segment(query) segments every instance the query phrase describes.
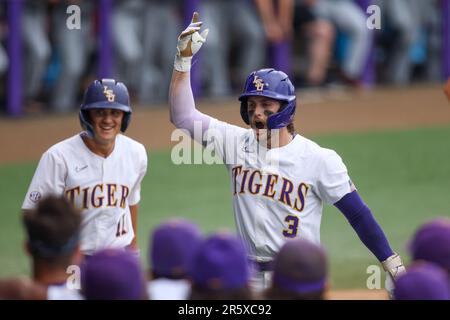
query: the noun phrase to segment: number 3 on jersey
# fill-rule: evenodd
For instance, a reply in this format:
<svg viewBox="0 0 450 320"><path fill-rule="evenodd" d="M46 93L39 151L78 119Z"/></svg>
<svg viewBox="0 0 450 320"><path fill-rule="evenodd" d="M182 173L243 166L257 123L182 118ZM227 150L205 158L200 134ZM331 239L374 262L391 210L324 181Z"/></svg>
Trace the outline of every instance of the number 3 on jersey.
<svg viewBox="0 0 450 320"><path fill-rule="evenodd" d="M118 223L117 228L116 237L119 237L127 233L127 231L125 227L126 220L126 216L127 215L123 214Z"/></svg>
<svg viewBox="0 0 450 320"><path fill-rule="evenodd" d="M283 220L288 223L287 229L284 229L283 231L283 235L288 238L294 238L297 236L299 223L299 219L297 216L293 215L289 215Z"/></svg>

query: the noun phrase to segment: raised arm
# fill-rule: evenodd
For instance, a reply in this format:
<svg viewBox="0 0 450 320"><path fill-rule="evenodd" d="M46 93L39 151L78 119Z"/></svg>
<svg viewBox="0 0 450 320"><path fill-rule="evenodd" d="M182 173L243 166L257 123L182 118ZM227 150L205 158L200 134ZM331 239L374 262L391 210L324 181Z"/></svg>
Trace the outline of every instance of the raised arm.
<svg viewBox="0 0 450 320"><path fill-rule="evenodd" d="M191 23L181 34L178 39L177 50L174 63L174 69L170 85L169 93L170 119L173 124L178 128L188 130L191 136L194 137L194 126L197 122L202 128L202 132L206 131L212 118L202 113L196 109L190 81L190 73L192 58L206 40L208 29L204 30L201 34L199 33L202 23L198 21L198 13L194 12Z"/></svg>

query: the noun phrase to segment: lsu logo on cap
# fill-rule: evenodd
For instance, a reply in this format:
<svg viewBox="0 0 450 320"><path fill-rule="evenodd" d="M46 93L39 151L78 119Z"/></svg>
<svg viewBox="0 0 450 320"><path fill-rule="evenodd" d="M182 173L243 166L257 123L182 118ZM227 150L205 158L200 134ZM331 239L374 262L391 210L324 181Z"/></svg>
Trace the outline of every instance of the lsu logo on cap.
<svg viewBox="0 0 450 320"><path fill-rule="evenodd" d="M264 85L263 79L259 78L256 74L254 77L253 83L257 91L261 91L262 92L264 88L265 83Z"/></svg>
<svg viewBox="0 0 450 320"><path fill-rule="evenodd" d="M115 100L115 95L112 89L108 89L108 87L106 86L104 86L104 90L103 92L109 103L110 102L114 102Z"/></svg>

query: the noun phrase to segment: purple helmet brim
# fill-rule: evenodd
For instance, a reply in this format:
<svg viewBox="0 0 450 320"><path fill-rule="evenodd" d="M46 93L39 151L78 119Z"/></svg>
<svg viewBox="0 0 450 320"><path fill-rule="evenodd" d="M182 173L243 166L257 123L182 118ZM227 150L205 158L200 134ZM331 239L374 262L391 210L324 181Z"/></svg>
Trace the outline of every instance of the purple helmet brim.
<svg viewBox="0 0 450 320"><path fill-rule="evenodd" d="M127 113L131 113L132 112L130 106L125 105L115 102L110 102L98 101L100 102L90 103L92 104L82 105L81 110L101 109L111 109L120 110Z"/></svg>

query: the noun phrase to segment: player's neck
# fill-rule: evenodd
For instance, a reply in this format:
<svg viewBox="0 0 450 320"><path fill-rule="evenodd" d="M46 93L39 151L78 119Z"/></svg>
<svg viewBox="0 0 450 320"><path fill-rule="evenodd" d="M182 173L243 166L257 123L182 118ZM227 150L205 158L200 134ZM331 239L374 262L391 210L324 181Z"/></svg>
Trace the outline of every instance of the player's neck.
<svg viewBox="0 0 450 320"><path fill-rule="evenodd" d="M65 267L58 265L52 265L47 263L39 262L34 262L32 268L33 276L33 280L41 284L46 285L51 285L62 284L67 281L68 275Z"/></svg>
<svg viewBox="0 0 450 320"><path fill-rule="evenodd" d="M292 133L290 133L286 127L279 130L280 131L279 136L279 143L278 147L282 147L288 144L292 141L293 137Z"/></svg>
<svg viewBox="0 0 450 320"><path fill-rule="evenodd" d="M271 130L270 137L265 141L260 141L260 143L267 144L267 145L268 146L264 145L268 149L279 148L284 146L288 144L292 141L293 137L293 135L286 129L288 128L283 128L279 129Z"/></svg>
<svg viewBox="0 0 450 320"><path fill-rule="evenodd" d="M94 153L100 156L105 158L107 157L113 152L115 144L115 140L107 142L100 142L96 140L85 135L82 135L82 138L86 146Z"/></svg>

